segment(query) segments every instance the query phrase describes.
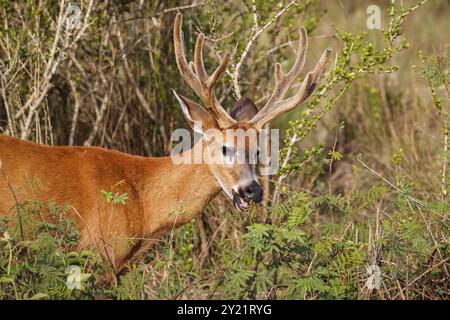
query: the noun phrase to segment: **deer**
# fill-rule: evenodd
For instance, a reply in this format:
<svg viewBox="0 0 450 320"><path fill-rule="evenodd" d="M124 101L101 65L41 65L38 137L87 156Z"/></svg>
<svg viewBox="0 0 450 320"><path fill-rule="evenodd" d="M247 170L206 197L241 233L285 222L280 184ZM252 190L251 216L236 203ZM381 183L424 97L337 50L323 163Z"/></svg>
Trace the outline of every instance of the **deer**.
<svg viewBox="0 0 450 320"><path fill-rule="evenodd" d="M260 110L250 98L240 98L228 114L215 95L215 89L228 68L231 58L229 53L223 55L217 68L208 76L203 60L204 34L200 33L197 38L192 62L187 61L183 42L182 23L182 13L177 13L173 28L173 39L176 62L182 78L200 100L201 104L173 91L188 125L202 136L191 149L184 151L187 155L197 151L202 155L209 153L210 161L198 163L174 163L172 157L150 157L136 156L104 148L83 146L51 146L39 144L0 134L0 217L11 217L20 214L19 204L30 199L61 204L71 204L66 216L74 220L80 233L78 249L89 248L97 249L112 263L114 270L119 270L127 263L140 258L150 245L172 230L188 222L201 213L204 207L222 190L238 210L245 211L251 203L260 203L263 197L263 191L256 174L256 164L249 162L257 156L257 139L250 135L247 142L238 146L225 132L240 130L245 133L252 130L258 132L269 122L296 107L308 98L314 91L330 57L331 49L325 49L313 70L307 73L296 92L290 97L286 98L287 93L299 76L305 63L308 38L305 28L299 28L299 43L294 64L288 72L283 71L280 63L276 63L274 72L275 86L271 95ZM113 190L119 194L126 194L126 202L115 204L102 198L100 190ZM243 156L244 161L239 163L232 160ZM210 130L215 130L216 134L208 134Z"/></svg>

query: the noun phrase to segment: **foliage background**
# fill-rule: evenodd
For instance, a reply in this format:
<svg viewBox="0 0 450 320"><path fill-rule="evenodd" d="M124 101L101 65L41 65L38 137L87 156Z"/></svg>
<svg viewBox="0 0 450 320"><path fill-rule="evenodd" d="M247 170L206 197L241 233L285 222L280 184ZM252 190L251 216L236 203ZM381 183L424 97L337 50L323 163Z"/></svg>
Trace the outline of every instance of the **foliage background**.
<svg viewBox="0 0 450 320"><path fill-rule="evenodd" d="M305 71L312 68L325 47L332 47L335 56L321 85L309 102L277 120L272 126L283 129L282 171L264 182L267 196L264 206L254 207L246 214L237 213L223 194L216 198L199 217L166 237L147 254L145 261L131 266L126 274L114 277L111 286L94 281L109 267L96 258L96 252L72 252L77 240L76 228L64 217L65 204L39 203L32 199L20 205L28 217L29 240L23 241L18 231L0 220L0 298L106 298L129 299L182 298L320 299L448 299L449 289L448 173L449 87L448 37L450 1L403 1L392 6L388 1L379 1L383 30L370 30L366 28L367 8L374 1L243 1L157 1L77 1L85 17L89 16L78 30L58 32L58 21L68 1L30 1L14 2L0 0L0 133L53 145L94 145L146 156L165 156L171 148L170 135L173 129L186 126L171 89L195 98L179 77L173 53L172 24L177 11L183 11L186 51L191 54L199 30L207 36L206 66L209 70L215 67L219 56L227 51L233 53L233 64L218 90L218 96L225 106L231 106L239 95L249 96L260 106L272 91L274 62L281 62L285 70L292 63L299 26L306 26L310 41ZM77 290L66 289L66 266L75 264L83 268L83 289ZM367 268L372 265L380 266L381 288L367 289ZM37 218L44 208L54 214L55 224L47 225ZM245 55L245 47L257 30L267 26ZM239 70L239 91L233 82L237 63L246 55Z"/></svg>

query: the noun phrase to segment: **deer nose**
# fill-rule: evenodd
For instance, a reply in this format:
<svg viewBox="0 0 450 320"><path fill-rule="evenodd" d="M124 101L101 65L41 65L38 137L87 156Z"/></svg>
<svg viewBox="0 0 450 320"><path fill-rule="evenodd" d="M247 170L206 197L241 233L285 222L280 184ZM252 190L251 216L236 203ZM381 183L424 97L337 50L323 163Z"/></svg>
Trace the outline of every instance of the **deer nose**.
<svg viewBox="0 0 450 320"><path fill-rule="evenodd" d="M253 181L250 185L245 188L243 193L245 198L253 200L256 204L257 203L261 202L263 193L263 190L259 184L255 181Z"/></svg>

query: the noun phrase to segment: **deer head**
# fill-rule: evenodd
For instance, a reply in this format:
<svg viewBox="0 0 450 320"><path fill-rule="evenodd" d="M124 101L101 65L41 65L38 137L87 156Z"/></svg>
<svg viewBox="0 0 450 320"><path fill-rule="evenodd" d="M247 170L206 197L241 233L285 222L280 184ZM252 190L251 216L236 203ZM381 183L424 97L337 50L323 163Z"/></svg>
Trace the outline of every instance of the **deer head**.
<svg viewBox="0 0 450 320"><path fill-rule="evenodd" d="M229 115L224 109L215 96L214 90L227 69L230 59L230 54L225 54L216 70L210 76L206 73L202 55L205 37L202 33L197 38L194 54L194 60L188 63L184 50L182 29L182 14L178 12L174 25L174 43L177 66L183 78L202 102L203 106L173 91L189 124L194 130L202 134L202 140L205 152L209 158L208 164L212 173L223 190L233 201L237 209L242 210L248 207L250 201L257 203L262 200L263 191L257 180L255 164L258 156L257 133L265 125L282 114L291 110L307 99L313 92L330 56L331 50L326 48L314 69L307 74L296 93L291 98L285 98L286 93L299 76L306 59L306 52L308 41L306 30L301 27L299 45L295 62L291 69L284 73L279 62L275 66L275 90L260 111L249 98L243 98L237 101Z"/></svg>

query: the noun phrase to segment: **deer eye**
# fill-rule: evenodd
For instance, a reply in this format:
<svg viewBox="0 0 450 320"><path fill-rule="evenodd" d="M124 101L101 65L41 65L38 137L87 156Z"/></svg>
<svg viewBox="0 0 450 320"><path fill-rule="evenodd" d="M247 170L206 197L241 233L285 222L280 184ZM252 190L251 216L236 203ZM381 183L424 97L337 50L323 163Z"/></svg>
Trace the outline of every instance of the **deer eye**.
<svg viewBox="0 0 450 320"><path fill-rule="evenodd" d="M225 146L222 147L222 152L223 156L232 156L233 152L233 150L232 149Z"/></svg>

